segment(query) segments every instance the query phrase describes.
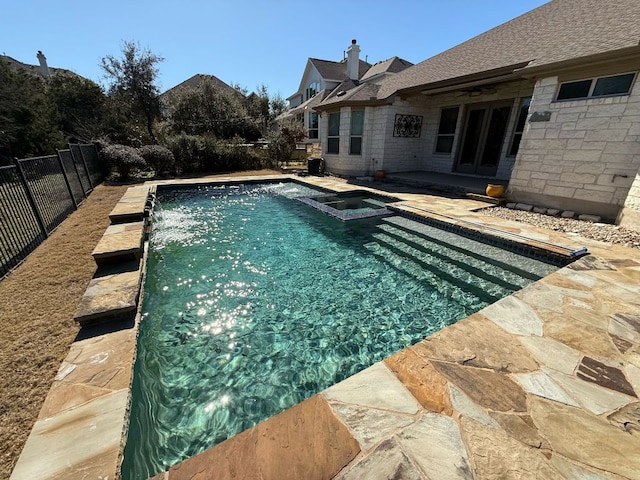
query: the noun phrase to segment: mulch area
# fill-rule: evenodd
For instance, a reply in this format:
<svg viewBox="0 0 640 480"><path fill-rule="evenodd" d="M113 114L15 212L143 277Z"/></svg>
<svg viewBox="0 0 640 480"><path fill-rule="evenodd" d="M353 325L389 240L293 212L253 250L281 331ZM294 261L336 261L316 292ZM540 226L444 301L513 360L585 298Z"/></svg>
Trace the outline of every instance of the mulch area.
<svg viewBox="0 0 640 480"><path fill-rule="evenodd" d="M85 202L61 224L59 228L18 267L0 282L0 478L9 478L35 421L60 365L79 331L73 317L82 296L96 269L91 253L102 236L109 223L108 214L129 187L100 185L93 191ZM236 175L259 175L279 173L267 170L256 172L240 172Z"/></svg>

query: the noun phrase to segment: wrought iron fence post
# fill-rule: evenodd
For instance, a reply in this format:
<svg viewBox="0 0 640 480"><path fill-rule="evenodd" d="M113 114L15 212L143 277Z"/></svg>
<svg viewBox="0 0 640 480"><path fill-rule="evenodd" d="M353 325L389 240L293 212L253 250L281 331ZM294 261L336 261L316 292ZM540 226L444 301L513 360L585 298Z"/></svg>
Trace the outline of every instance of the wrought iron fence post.
<svg viewBox="0 0 640 480"><path fill-rule="evenodd" d="M45 237L49 236L48 232L46 228L44 220L35 200L34 196L23 169L19 159L15 159L15 163L22 182L24 186L28 201L33 210L38 224Z"/></svg>
<svg viewBox="0 0 640 480"><path fill-rule="evenodd" d="M61 171L70 196L72 201L74 205L75 210L79 209L78 208L78 205L73 194L73 192L66 172L64 166L61 155L60 154L60 150L57 150L57 156Z"/></svg>
<svg viewBox="0 0 640 480"><path fill-rule="evenodd" d="M91 178L91 173L88 166L80 145L78 143L77 147L78 145L77 151L79 151L81 159L85 169L91 190L93 190L95 187ZM71 144L69 144L69 149L71 152L73 156L75 156L72 147L71 149Z"/></svg>

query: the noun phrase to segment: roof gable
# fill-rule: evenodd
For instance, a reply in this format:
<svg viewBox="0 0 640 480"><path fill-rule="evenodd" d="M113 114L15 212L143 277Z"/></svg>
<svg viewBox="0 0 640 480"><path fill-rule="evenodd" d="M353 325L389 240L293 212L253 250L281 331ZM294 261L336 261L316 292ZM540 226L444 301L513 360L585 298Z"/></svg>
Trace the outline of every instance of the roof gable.
<svg viewBox="0 0 640 480"><path fill-rule="evenodd" d="M314 66L325 80L334 80L341 81L347 77L347 63L346 59L339 62L310 58L309 60ZM361 78L372 66L363 60L359 60L359 78Z"/></svg>
<svg viewBox="0 0 640 480"><path fill-rule="evenodd" d="M161 94L160 97L166 99L173 97L183 90L197 88L205 81L210 81L215 87L228 92L241 93L213 75L205 74L196 74L191 77Z"/></svg>
<svg viewBox="0 0 640 480"><path fill-rule="evenodd" d="M397 73L413 65L413 63L395 56L391 58L374 64L365 74L361 76L361 81L365 81L373 77L386 73Z"/></svg>
<svg viewBox="0 0 640 480"><path fill-rule="evenodd" d="M514 65L524 65L528 68L559 63L577 58L604 53L628 47L638 46L640 38L640 2L636 0L554 0L548 3L388 78L383 82L379 94L379 98L385 98L400 90L418 87Z"/></svg>

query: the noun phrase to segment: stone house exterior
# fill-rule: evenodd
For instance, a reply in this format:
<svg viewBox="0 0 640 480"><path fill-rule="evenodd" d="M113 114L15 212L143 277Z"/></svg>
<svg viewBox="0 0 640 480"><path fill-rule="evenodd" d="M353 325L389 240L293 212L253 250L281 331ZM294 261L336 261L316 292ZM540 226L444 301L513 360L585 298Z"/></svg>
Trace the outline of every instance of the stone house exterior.
<svg viewBox="0 0 640 480"><path fill-rule="evenodd" d="M314 108L320 115L321 145L327 171L341 175L370 175L378 169L391 173L416 171L485 177L488 183L508 183L507 196L513 201L598 215L618 221L640 215L640 83L637 78L640 67L640 3L635 0L553 0L540 7L420 63L374 82L357 81L337 87Z"/></svg>

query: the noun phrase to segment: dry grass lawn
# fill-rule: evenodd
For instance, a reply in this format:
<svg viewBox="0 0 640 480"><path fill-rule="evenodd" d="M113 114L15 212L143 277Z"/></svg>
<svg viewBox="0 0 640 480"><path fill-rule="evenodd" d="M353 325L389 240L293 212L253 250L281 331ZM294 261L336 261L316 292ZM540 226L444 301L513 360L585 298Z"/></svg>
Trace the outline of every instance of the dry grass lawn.
<svg viewBox="0 0 640 480"><path fill-rule="evenodd" d="M0 282L0 478L8 478L17 460L60 365L79 330L73 319L79 301L96 269L91 253L108 225L108 214L127 189L122 186L107 186L99 185L76 211L12 273Z"/></svg>
<svg viewBox="0 0 640 480"><path fill-rule="evenodd" d="M109 224L108 214L126 190L127 186L110 186L100 185L92 192L87 200L41 245L16 269L0 283L0 480L9 477L35 421L59 367L79 330L73 319L78 303L96 269L91 253ZM241 172L237 175L254 175L279 173L274 171Z"/></svg>

